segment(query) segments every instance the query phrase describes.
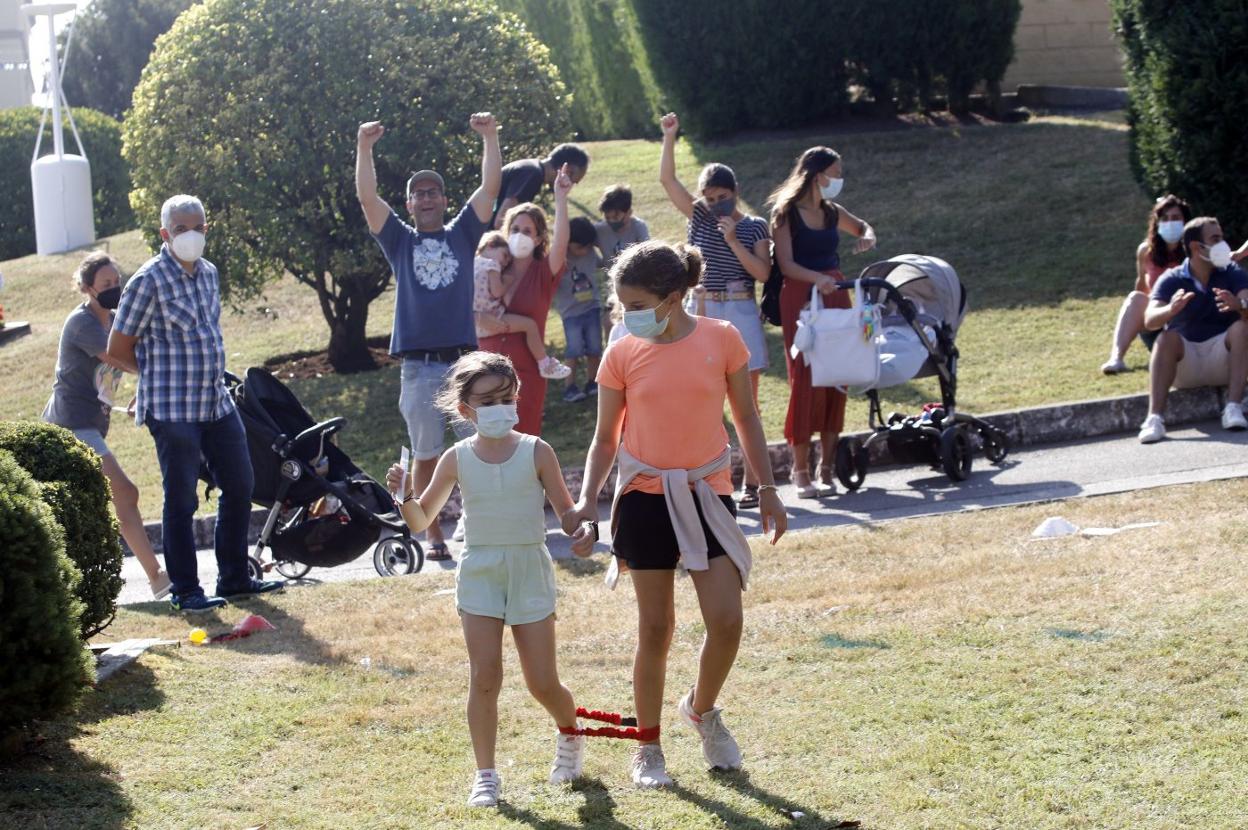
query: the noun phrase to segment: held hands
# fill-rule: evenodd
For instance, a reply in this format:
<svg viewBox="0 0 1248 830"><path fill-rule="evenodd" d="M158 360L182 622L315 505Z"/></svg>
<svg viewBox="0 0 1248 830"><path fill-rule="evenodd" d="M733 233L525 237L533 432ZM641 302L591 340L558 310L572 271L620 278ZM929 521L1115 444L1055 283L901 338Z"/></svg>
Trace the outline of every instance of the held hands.
<svg viewBox="0 0 1248 830"><path fill-rule="evenodd" d="M385 130L384 126L378 121L364 122L359 126L357 137L358 145L362 148L371 149L384 134Z"/></svg>
<svg viewBox="0 0 1248 830"><path fill-rule="evenodd" d="M497 120L493 114L488 112L473 113L470 117L470 126L472 130L485 137L497 134L499 127Z"/></svg>
<svg viewBox="0 0 1248 830"><path fill-rule="evenodd" d="M582 522L572 536L571 551L579 558L586 558L592 555L593 548L597 540L597 535L590 522Z"/></svg>
<svg viewBox="0 0 1248 830"><path fill-rule="evenodd" d="M554 192L556 199L566 199L574 184L568 172L568 166L566 163L560 167L553 185Z"/></svg>
<svg viewBox="0 0 1248 830"><path fill-rule="evenodd" d="M679 122L676 113L667 113L661 117L660 122L661 129L664 137L675 137L679 131Z"/></svg>
<svg viewBox="0 0 1248 830"><path fill-rule="evenodd" d="M775 489L761 489L759 507L761 524L764 535L775 529L769 544L775 545L787 530L787 512Z"/></svg>

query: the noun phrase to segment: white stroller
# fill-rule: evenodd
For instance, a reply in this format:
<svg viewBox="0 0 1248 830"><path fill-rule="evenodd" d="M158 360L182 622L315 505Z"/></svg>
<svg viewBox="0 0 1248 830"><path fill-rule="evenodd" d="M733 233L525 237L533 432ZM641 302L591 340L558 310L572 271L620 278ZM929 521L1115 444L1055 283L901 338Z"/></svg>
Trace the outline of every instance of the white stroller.
<svg viewBox="0 0 1248 830"><path fill-rule="evenodd" d="M870 445L884 439L893 458L902 462L923 463L942 468L951 481L963 481L970 475L976 434L980 438L985 456L994 464L1003 461L1010 450L1006 433L979 418L957 411L956 400L958 351L954 340L966 312L966 292L952 266L936 257L908 254L872 264L862 271L857 282L870 302L877 304L881 311L879 382L865 392L870 402L869 426L872 432L865 442L853 437L842 437L836 446L834 468L838 479L850 490L857 490L866 478ZM908 416L894 412L884 420L877 390L934 374L940 380L941 404L928 404L919 415ZM839 282L837 287L853 290L856 281Z"/></svg>

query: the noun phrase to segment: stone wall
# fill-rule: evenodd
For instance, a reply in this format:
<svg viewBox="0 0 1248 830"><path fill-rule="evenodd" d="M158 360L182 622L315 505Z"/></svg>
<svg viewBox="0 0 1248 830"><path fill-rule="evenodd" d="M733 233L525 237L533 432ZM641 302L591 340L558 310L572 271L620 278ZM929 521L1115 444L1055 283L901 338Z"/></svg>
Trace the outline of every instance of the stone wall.
<svg viewBox="0 0 1248 830"><path fill-rule="evenodd" d="M1123 56L1114 34L1109 0L1023 0L1022 11L1015 36L1015 58L1008 70L1002 87L1005 92L1012 92L1019 84L1125 87Z"/></svg>

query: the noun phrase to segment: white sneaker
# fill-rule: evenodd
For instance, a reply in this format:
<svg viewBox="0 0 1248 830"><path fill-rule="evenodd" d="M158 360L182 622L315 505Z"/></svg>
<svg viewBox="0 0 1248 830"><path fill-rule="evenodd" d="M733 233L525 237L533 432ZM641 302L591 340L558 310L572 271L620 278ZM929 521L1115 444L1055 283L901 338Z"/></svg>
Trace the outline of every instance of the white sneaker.
<svg viewBox="0 0 1248 830"><path fill-rule="evenodd" d="M586 738L582 735L570 735L558 734L557 738L555 758L550 771L549 782L554 785L562 784L573 781L582 774L584 753Z"/></svg>
<svg viewBox="0 0 1248 830"><path fill-rule="evenodd" d="M1248 429L1248 420L1245 419L1242 406L1238 403L1234 402L1228 402L1224 407L1221 418L1222 427L1227 430L1237 431Z"/></svg>
<svg viewBox="0 0 1248 830"><path fill-rule="evenodd" d="M462 542L465 540L466 532L464 522L464 516L462 510L451 537L453 541Z"/></svg>
<svg viewBox="0 0 1248 830"><path fill-rule="evenodd" d="M637 787L644 788L653 788L669 786L674 783L667 773L665 765L665 758L660 745L656 744L644 744L637 747L632 760L632 780Z"/></svg>
<svg viewBox="0 0 1248 830"><path fill-rule="evenodd" d="M539 374L544 378L554 380L561 380L565 379L571 375L572 369L552 356L548 355L543 361L539 362Z"/></svg>
<svg viewBox="0 0 1248 830"><path fill-rule="evenodd" d="M1103 374L1112 375L1125 372L1127 371L1127 367L1124 361L1119 357L1114 356L1100 367Z"/></svg>
<svg viewBox="0 0 1248 830"><path fill-rule="evenodd" d="M700 716L695 713L692 706L693 689L678 704L678 713L684 722L697 731L702 741L702 750L705 759L712 769L725 770L733 770L740 769L742 765L742 756L738 745L721 720L722 709L714 708Z"/></svg>
<svg viewBox="0 0 1248 830"><path fill-rule="evenodd" d="M469 807L494 807L498 804L501 793L501 778L495 770L478 770L467 802Z"/></svg>
<svg viewBox="0 0 1248 830"><path fill-rule="evenodd" d="M165 598L171 593L171 580L166 571L160 569L155 579L151 580L149 583L154 600L160 600Z"/></svg>
<svg viewBox="0 0 1248 830"><path fill-rule="evenodd" d="M1165 436L1165 430L1164 421L1160 415L1154 414L1150 414L1146 419L1140 428L1138 436L1140 443L1147 444L1155 443L1161 441Z"/></svg>

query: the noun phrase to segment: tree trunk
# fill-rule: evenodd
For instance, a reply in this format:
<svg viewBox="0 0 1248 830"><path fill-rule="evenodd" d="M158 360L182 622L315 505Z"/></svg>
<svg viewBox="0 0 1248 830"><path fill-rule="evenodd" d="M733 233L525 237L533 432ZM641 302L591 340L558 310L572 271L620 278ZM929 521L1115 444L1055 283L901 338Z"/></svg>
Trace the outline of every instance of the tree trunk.
<svg viewBox="0 0 1248 830"><path fill-rule="evenodd" d="M328 350L328 358L336 373L343 374L374 370L378 368L369 351L366 340L366 328L370 296L365 279L357 276L339 279L337 296L332 299L331 335Z"/></svg>

